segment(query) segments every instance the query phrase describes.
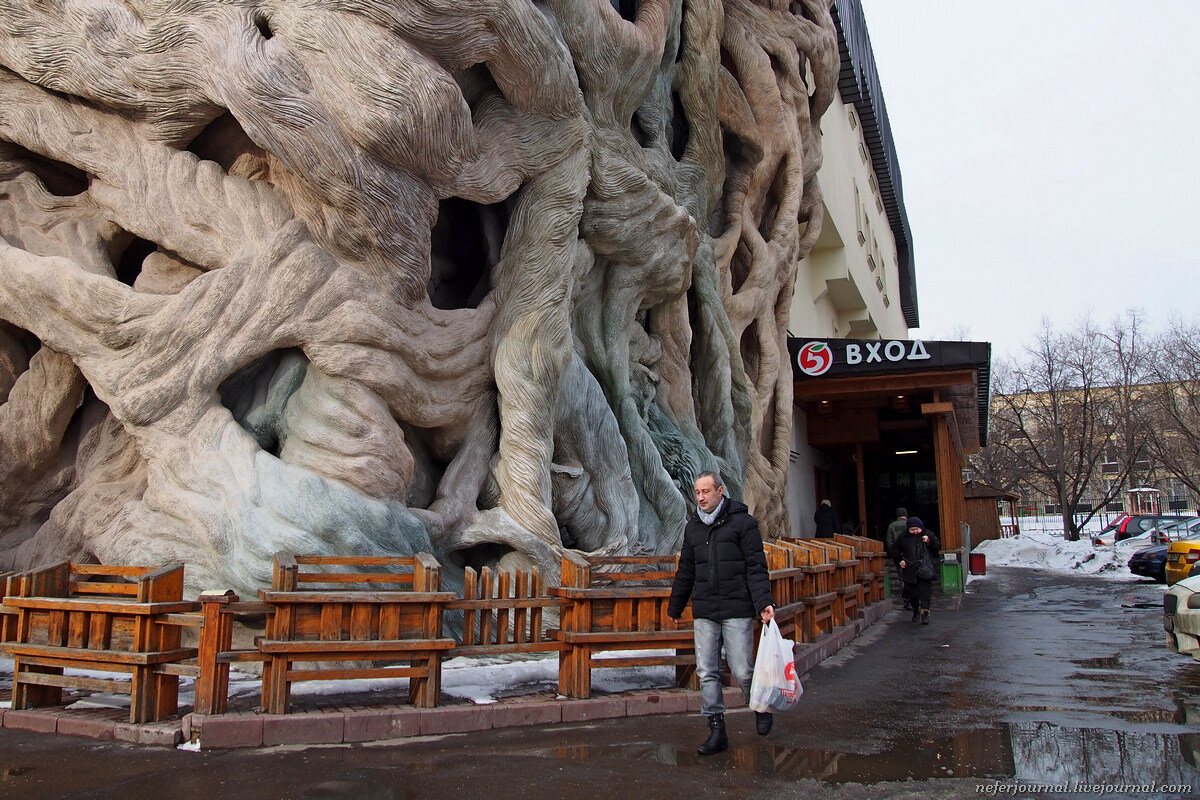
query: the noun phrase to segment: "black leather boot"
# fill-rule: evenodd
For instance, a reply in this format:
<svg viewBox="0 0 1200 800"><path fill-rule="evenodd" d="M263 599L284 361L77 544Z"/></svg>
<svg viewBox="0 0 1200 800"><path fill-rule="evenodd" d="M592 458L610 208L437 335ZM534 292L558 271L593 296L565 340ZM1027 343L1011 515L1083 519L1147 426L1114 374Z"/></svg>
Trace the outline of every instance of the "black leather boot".
<svg viewBox="0 0 1200 800"><path fill-rule="evenodd" d="M707 717L710 730L710 735L706 741L697 748L697 752L701 755L711 755L728 749L728 741L723 714L718 714Z"/></svg>
<svg viewBox="0 0 1200 800"><path fill-rule="evenodd" d="M769 712L759 712L755 711L755 719L756 731L759 736L765 736L770 733L773 725L773 714Z"/></svg>

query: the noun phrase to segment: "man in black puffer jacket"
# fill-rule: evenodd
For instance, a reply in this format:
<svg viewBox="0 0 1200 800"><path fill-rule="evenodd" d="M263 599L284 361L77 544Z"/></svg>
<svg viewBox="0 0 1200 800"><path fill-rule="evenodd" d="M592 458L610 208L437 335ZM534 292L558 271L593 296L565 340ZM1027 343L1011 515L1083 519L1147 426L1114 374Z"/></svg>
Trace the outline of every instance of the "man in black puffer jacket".
<svg viewBox="0 0 1200 800"><path fill-rule="evenodd" d="M724 496L724 487L718 474L704 471L694 482L698 509L685 525L684 538L668 608L668 616L678 622L690 597L693 606L695 651L702 696L702 714L707 717L711 736L697 749L701 755L710 755L729 747L723 716L725 709L719 671L722 644L730 670L748 701L750 694L755 616L766 622L774 617L766 559L757 523L743 503ZM771 713L756 713L756 729L760 736L769 733L773 721Z"/></svg>

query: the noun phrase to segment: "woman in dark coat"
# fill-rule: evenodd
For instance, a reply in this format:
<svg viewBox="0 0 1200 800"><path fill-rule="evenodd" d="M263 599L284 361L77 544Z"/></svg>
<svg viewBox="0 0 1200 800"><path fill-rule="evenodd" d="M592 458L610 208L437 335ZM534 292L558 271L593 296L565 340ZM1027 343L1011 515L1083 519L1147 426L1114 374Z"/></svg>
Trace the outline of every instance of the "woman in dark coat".
<svg viewBox="0 0 1200 800"><path fill-rule="evenodd" d="M815 538L833 538L840 528L840 522L837 513L833 508L830 500L824 498L814 515L814 520L816 527Z"/></svg>
<svg viewBox="0 0 1200 800"><path fill-rule="evenodd" d="M927 556L931 565L935 565L938 552L940 548L940 539L926 528L919 517L907 517L907 531L895 539L890 555L899 568L903 584L902 596L911 602L913 609L912 621L928 625L930 613L930 602L932 591L932 577L922 578L918 576L918 569L923 556Z"/></svg>

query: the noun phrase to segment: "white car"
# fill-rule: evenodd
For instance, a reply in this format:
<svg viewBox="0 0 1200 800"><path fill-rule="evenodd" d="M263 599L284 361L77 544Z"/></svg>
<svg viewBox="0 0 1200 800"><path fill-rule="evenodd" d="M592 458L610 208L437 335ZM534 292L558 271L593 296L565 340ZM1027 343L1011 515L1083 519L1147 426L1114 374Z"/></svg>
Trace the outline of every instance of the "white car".
<svg viewBox="0 0 1200 800"><path fill-rule="evenodd" d="M1164 594L1164 628L1167 633L1167 644L1173 652L1189 655L1200 662L1200 575L1183 579L1172 585Z"/></svg>

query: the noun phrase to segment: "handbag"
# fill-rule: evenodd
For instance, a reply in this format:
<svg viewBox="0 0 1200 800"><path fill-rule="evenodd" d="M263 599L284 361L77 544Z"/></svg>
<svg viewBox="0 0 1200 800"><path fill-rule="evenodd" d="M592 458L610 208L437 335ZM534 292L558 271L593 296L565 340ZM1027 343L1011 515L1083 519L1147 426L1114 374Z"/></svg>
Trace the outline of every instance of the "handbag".
<svg viewBox="0 0 1200 800"><path fill-rule="evenodd" d="M804 692L796 674L793 655L793 642L783 638L776 622L772 619L763 625L756 657L748 705L753 710L761 713L787 710L793 707Z"/></svg>
<svg viewBox="0 0 1200 800"><path fill-rule="evenodd" d="M915 570L916 577L920 580L932 580L935 575L935 568L927 546L921 541L920 546L921 554Z"/></svg>

